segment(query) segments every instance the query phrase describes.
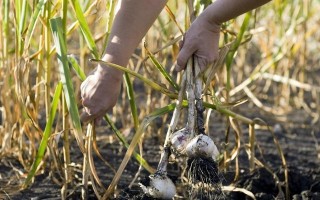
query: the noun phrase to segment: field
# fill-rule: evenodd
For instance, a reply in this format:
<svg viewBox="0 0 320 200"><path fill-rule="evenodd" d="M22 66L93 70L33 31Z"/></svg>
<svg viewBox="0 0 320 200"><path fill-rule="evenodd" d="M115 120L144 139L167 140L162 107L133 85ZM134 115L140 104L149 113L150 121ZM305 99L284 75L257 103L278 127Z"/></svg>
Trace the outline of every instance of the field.
<svg viewBox="0 0 320 200"><path fill-rule="evenodd" d="M190 25L190 8L199 14L210 1L196 1L189 5L184 1L169 1L132 56L128 66L109 65L125 72L122 90L117 103L113 110L107 113L101 124L82 124L78 115L82 112L79 89L81 83L89 72L94 69L106 46L115 13L116 1L102 1L83 0L41 1L3 0L1 4L0 69L0 199L152 199L141 192L139 184L157 169L168 129L178 97L179 87L183 73L177 73L173 68L179 48L178 43L183 33ZM223 194L216 195L215 199L303 199L320 199L320 87L319 44L320 2L313 0L295 0L287 1L273 0L269 4L224 23L221 29L220 57L216 64L219 69L213 77L207 77L204 98L205 114L205 130L217 145L220 153L217 161ZM174 199L197 199L214 199L201 190L197 193L190 192L190 184L186 175L186 158L173 155L169 158L168 175L178 188ZM183 128L187 119L188 103L184 97L182 113L177 128Z"/></svg>

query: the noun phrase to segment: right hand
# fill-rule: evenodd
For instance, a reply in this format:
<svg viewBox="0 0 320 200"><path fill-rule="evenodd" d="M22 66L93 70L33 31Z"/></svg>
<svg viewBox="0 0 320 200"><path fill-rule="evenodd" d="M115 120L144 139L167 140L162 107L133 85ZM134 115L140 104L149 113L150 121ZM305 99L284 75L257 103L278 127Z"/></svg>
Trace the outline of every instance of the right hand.
<svg viewBox="0 0 320 200"><path fill-rule="evenodd" d="M180 44L180 51L177 58L176 70L179 71L183 70L186 66L189 58L193 55L194 59L199 63L199 66L202 72L206 70L208 66L214 63L217 59L219 55L218 51L219 49L220 25L214 22L209 19L206 12L203 12L191 25L188 31L186 32L182 41Z"/></svg>
<svg viewBox="0 0 320 200"><path fill-rule="evenodd" d="M116 103L121 89L122 73L114 69L107 67L98 65L95 70L91 72L82 84L80 88L81 92L82 103L84 107L84 111L81 115L81 122L88 122L93 120L98 121L103 118L107 111L108 111L114 107Z"/></svg>

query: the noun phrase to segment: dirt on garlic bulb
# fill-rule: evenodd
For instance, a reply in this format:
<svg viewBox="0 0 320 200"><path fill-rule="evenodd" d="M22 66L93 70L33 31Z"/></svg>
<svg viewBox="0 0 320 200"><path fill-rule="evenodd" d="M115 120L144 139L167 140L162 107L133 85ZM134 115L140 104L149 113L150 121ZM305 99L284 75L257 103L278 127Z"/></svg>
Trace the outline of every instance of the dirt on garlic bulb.
<svg viewBox="0 0 320 200"><path fill-rule="evenodd" d="M187 144L188 144L190 135L188 130L186 127L175 132L171 137L171 146L176 152L180 154L184 154Z"/></svg>
<svg viewBox="0 0 320 200"><path fill-rule="evenodd" d="M186 146L186 154L190 157L196 157L201 156L209 158L213 158L215 161L219 153L217 147L213 141L209 136L202 134L200 134L193 138Z"/></svg>
<svg viewBox="0 0 320 200"><path fill-rule="evenodd" d="M156 173L154 174L149 176L149 185L144 185L140 183L140 186L144 192L146 194L151 197L161 199L172 199L176 193L176 188L174 184L171 179L166 176L165 174L160 173Z"/></svg>

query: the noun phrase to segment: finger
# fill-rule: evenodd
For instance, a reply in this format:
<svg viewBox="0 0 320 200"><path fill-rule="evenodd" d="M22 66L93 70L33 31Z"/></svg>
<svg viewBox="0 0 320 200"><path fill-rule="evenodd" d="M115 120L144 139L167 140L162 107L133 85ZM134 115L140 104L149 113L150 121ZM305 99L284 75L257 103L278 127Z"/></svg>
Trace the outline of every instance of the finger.
<svg viewBox="0 0 320 200"><path fill-rule="evenodd" d="M91 110L86 107L84 107L83 112L80 117L80 119L82 122L86 122L93 121L93 119L96 123L97 122L101 121L103 117L106 112L102 110L98 111L100 112L94 111L97 109L91 109Z"/></svg>
<svg viewBox="0 0 320 200"><path fill-rule="evenodd" d="M87 112L83 112L80 116L80 121L84 123L86 123L94 119L94 116L93 115L89 115Z"/></svg>
<svg viewBox="0 0 320 200"><path fill-rule="evenodd" d="M82 97L84 90L88 83L88 79L86 79L86 80L82 82L80 86L81 96L83 99L83 95Z"/></svg>
<svg viewBox="0 0 320 200"><path fill-rule="evenodd" d="M184 40L181 40L179 43L179 50L181 50L184 44Z"/></svg>
<svg viewBox="0 0 320 200"><path fill-rule="evenodd" d="M81 97L78 98L79 100L78 106L81 108L83 107L83 98Z"/></svg>
<svg viewBox="0 0 320 200"><path fill-rule="evenodd" d="M103 109L99 109L95 107L89 110L89 109L85 107L84 109L85 111L90 117L87 117L88 118L91 120L94 120L97 125L99 125L101 122L104 116L106 115L107 111L106 111ZM85 117L84 120L85 118L86 120L86 116L83 116Z"/></svg>
<svg viewBox="0 0 320 200"><path fill-rule="evenodd" d="M103 117L97 117L95 120L95 125L100 126L102 122Z"/></svg>
<svg viewBox="0 0 320 200"><path fill-rule="evenodd" d="M91 107L91 101L87 98L82 98L82 105L86 108ZM88 113L89 113L89 112L88 111Z"/></svg>
<svg viewBox="0 0 320 200"><path fill-rule="evenodd" d="M198 63L200 70L200 72L203 72L207 69L210 64L206 59L198 56L194 56L195 61Z"/></svg>
<svg viewBox="0 0 320 200"><path fill-rule="evenodd" d="M177 58L177 62L175 67L178 72L184 69L185 69L188 59L191 57L194 52L194 51L191 50L191 49L184 46L180 51Z"/></svg>
<svg viewBox="0 0 320 200"><path fill-rule="evenodd" d="M81 116L79 117L83 120L80 121L86 122L94 119L100 114L96 107L92 106L91 107L91 102L86 99L88 98L84 99L83 99L82 103L83 107L83 112Z"/></svg>

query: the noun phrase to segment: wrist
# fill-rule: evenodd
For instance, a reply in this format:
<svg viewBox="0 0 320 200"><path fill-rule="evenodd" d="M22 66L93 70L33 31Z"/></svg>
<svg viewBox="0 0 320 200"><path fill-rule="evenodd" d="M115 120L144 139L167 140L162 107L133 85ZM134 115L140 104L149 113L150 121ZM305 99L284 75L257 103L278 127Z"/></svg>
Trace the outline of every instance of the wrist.
<svg viewBox="0 0 320 200"><path fill-rule="evenodd" d="M109 66L107 64L101 63L100 63L97 68L97 72L98 72L103 76L110 76L117 80L122 80L123 71L122 73L122 71ZM126 65L122 60L113 56L109 54L105 54L101 60L103 60L103 61L119 65L125 67Z"/></svg>
<svg viewBox="0 0 320 200"><path fill-rule="evenodd" d="M215 2L210 5L203 11L199 17L205 18L203 20L207 22L213 29L218 29L220 30L221 25L224 21L222 18L221 20L219 2L217 3Z"/></svg>
<svg viewBox="0 0 320 200"><path fill-rule="evenodd" d="M122 80L122 78L123 72L107 65L102 63L98 65L96 70L99 75L102 79L106 78L108 79L112 78L113 80L117 82L121 82Z"/></svg>
<svg viewBox="0 0 320 200"><path fill-rule="evenodd" d="M208 13L204 12L195 20L198 21L199 19L199 25L200 23L202 27L206 27L206 29L211 31L212 32L216 33L220 33L220 31L221 23L217 22L213 16Z"/></svg>
<svg viewBox="0 0 320 200"><path fill-rule="evenodd" d="M111 76L115 78L120 79L122 77L123 73L123 72L107 65L107 64L100 63L97 67L96 71L103 76Z"/></svg>

